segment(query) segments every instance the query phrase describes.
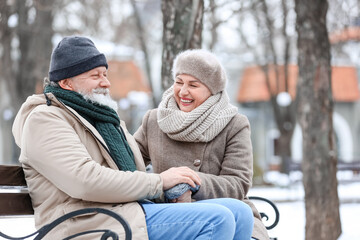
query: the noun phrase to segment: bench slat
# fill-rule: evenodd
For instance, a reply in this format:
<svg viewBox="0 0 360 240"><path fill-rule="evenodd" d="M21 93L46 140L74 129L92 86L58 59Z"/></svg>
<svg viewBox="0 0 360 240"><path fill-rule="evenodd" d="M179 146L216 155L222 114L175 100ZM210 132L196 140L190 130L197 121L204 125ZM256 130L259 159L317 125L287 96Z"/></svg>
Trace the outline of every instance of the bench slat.
<svg viewBox="0 0 360 240"><path fill-rule="evenodd" d="M0 165L0 186L26 186L26 182L25 180L24 173L21 166L12 166Z"/></svg>
<svg viewBox="0 0 360 240"><path fill-rule="evenodd" d="M34 213L32 206L31 199L28 193L0 193L0 216L9 215L33 215Z"/></svg>

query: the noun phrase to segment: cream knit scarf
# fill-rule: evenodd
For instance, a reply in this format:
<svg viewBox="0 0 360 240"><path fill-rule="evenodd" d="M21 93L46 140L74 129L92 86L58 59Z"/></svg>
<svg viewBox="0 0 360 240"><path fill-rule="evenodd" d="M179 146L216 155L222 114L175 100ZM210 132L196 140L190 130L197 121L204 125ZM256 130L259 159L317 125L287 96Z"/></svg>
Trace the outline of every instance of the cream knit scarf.
<svg viewBox="0 0 360 240"><path fill-rule="evenodd" d="M208 142L212 140L223 130L233 117L237 114L238 110L237 108L229 103L229 98L225 91L219 93L211 96L199 106L190 112L184 112L180 110L173 95L173 87L170 87L164 94L157 113L158 124L161 130L174 140L188 142Z"/></svg>

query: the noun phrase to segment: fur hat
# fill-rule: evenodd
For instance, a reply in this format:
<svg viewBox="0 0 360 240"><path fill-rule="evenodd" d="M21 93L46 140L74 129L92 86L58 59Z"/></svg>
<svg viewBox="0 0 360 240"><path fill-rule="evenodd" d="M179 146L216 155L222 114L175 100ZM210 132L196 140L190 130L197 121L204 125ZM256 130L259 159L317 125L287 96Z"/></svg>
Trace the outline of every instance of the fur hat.
<svg viewBox="0 0 360 240"><path fill-rule="evenodd" d="M49 80L56 82L60 80L73 77L83 73L100 66L104 66L108 69L108 65L104 54L100 53L91 40L87 38L83 37L74 36L70 36L62 39L52 53L51 58L49 73Z"/></svg>
<svg viewBox="0 0 360 240"><path fill-rule="evenodd" d="M223 67L218 60L214 54L206 50L202 49L195 49L191 50L187 50L178 54L175 59L173 64L172 73L175 81L177 75L183 74L187 74L192 76L196 78L206 85L209 89L212 94L215 94L224 90L226 85L227 80L226 73Z"/></svg>

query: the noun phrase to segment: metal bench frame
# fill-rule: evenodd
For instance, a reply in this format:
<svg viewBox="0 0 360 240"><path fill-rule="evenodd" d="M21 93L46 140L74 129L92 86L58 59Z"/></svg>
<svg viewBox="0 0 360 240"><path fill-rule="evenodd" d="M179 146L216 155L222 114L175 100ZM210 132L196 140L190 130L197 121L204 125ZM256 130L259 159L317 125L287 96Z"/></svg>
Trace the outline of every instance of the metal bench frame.
<svg viewBox="0 0 360 240"><path fill-rule="evenodd" d="M25 179L23 171L20 166L12 166L0 165L0 189L3 189L0 193L0 216L10 216L29 215L33 215L34 211L32 207L31 199L28 193ZM128 223L123 217L116 213L107 209L101 208L86 208L78 210L66 214L62 216L50 223L44 226L37 231L29 235L21 237L12 237L0 231L0 238L16 240L21 239L26 239L32 237L36 240L41 239L60 224L69 219L89 213L94 213L105 214L113 218L121 224L125 231L125 240L131 240L132 236L131 228ZM101 238L103 240L108 239L119 240L119 237L117 233L108 229L95 229L78 233L65 238L66 240L75 238L80 236L98 233L102 233Z"/></svg>
<svg viewBox="0 0 360 240"><path fill-rule="evenodd" d="M34 211L32 207L31 199L27 190L25 178L22 167L18 166L12 166L0 165L0 189L5 190L0 192L0 216L33 215ZM7 239L17 240L20 239L26 239L35 236L35 240L41 239L48 233L60 224L69 219L82 215L90 213L96 213L105 214L117 220L123 227L125 231L125 240L131 240L132 236L131 228L125 219L115 212L102 208L86 208L71 212L62 216L50 223L44 226L37 231L29 235L22 237L12 237L0 231L0 237ZM119 239L118 234L108 229L97 229L95 230L91 230L78 233L65 238L66 240L89 234L102 233L101 240L110 238L115 240ZM252 200L264 201L272 206L275 212L275 217L274 222L269 226L265 226L268 230L272 229L279 223L279 212L275 204L269 200L265 198L254 196L248 198ZM265 218L265 222L269 220L269 216L262 212L260 212L261 218ZM18 191L5 191L8 190L14 190L14 189Z"/></svg>

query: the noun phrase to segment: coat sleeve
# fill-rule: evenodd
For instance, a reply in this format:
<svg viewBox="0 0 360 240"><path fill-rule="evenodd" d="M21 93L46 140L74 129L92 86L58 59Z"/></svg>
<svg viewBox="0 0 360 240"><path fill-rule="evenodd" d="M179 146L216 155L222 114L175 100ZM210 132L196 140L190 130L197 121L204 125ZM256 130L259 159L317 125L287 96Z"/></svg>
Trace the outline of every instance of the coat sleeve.
<svg viewBox="0 0 360 240"><path fill-rule="evenodd" d="M145 166L146 166L151 163L151 162L148 146L147 127L148 122L151 111L150 109L149 111L147 111L143 118L142 123L142 124L134 134L134 137L138 145L141 152L142 156L144 160Z"/></svg>
<svg viewBox="0 0 360 240"><path fill-rule="evenodd" d="M199 200L213 198L218 198L227 197L239 199L243 199L245 198L252 183L253 169L253 160L252 147L250 135L250 126L246 117L242 115L237 115L230 124L231 126L224 129L224 131L228 131L226 138L225 149L222 161L221 162L219 174L215 174L205 173L200 170L199 175L202 181L201 189L193 196L194 199ZM221 151L221 149L215 150L216 146L212 146L212 151Z"/></svg>
<svg viewBox="0 0 360 240"><path fill-rule="evenodd" d="M57 188L72 197L88 201L107 202L126 202L139 200L147 198L151 199L159 197L162 193L162 181L160 176L156 174L149 174L139 171L132 172L115 170L100 164L101 161L92 159L84 144L80 139L79 134L75 129L75 124L67 119L65 114L49 110L47 111L38 111L31 114L26 121L22 138L22 155L24 155L28 164ZM90 134L83 130L83 134Z"/></svg>

